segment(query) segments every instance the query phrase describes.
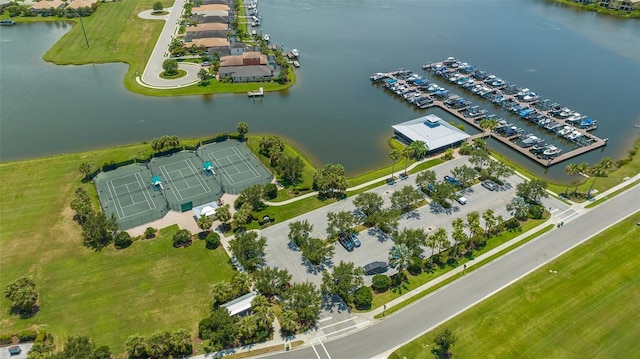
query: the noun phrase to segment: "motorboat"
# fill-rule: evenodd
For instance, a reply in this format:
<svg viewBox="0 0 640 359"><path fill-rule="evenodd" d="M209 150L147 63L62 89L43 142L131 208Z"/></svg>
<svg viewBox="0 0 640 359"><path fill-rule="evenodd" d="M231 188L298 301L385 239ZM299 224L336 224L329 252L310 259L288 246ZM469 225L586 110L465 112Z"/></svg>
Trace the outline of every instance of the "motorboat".
<svg viewBox="0 0 640 359"><path fill-rule="evenodd" d="M594 126L597 122L597 121L591 118L587 118L580 122L580 128L586 128Z"/></svg>
<svg viewBox="0 0 640 359"><path fill-rule="evenodd" d="M501 79L497 78L489 84L493 87L501 87L505 85L507 83Z"/></svg>
<svg viewBox="0 0 640 359"><path fill-rule="evenodd" d="M564 126L563 128L557 131L557 133L559 136L563 136L563 137L575 129L571 126Z"/></svg>
<svg viewBox="0 0 640 359"><path fill-rule="evenodd" d="M299 57L299 51L296 49L292 49L291 51L291 55L296 58Z"/></svg>
<svg viewBox="0 0 640 359"><path fill-rule="evenodd" d="M523 147L529 147L539 143L543 142L543 140L536 136L532 134L528 134L530 135L526 135L525 137L521 142Z"/></svg>
<svg viewBox="0 0 640 359"><path fill-rule="evenodd" d="M523 101L527 102L531 102L536 100L540 98L539 97L535 92L529 92L529 93L523 96L522 99Z"/></svg>
<svg viewBox="0 0 640 359"><path fill-rule="evenodd" d="M543 156L548 157L552 157L557 156L561 151L562 153L562 149L552 145L548 146L543 152Z"/></svg>
<svg viewBox="0 0 640 359"><path fill-rule="evenodd" d="M0 26L11 26L16 24L16 22L12 20L8 19L4 19L0 20Z"/></svg>
<svg viewBox="0 0 640 359"><path fill-rule="evenodd" d="M271 42L270 41L270 35L268 34L264 34L263 36L263 40L267 43Z"/></svg>
<svg viewBox="0 0 640 359"><path fill-rule="evenodd" d="M370 76L371 81L378 82L382 80L387 78L387 75L383 73L379 73L379 72Z"/></svg>

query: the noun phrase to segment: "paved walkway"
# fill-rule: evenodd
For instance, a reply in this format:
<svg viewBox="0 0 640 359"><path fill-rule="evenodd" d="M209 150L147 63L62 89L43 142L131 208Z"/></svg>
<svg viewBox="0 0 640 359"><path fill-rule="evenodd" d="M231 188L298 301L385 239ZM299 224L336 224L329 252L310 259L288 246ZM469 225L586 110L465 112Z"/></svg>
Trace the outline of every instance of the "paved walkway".
<svg viewBox="0 0 640 359"><path fill-rule="evenodd" d="M186 87L195 84L199 82L198 73L201 69L200 65L192 63L179 63L179 69L186 71L186 75L177 79L164 79L159 76L164 70L162 66L168 52L168 49L173 37L178 29L181 16L184 8L185 0L176 0L173 7L164 9L164 11L168 11L169 15L159 16L155 16L151 15L151 10L141 12L138 16L145 19L160 19L165 20L165 24L158 39L143 73L142 76L136 77L136 81L141 85L149 88L162 89Z"/></svg>

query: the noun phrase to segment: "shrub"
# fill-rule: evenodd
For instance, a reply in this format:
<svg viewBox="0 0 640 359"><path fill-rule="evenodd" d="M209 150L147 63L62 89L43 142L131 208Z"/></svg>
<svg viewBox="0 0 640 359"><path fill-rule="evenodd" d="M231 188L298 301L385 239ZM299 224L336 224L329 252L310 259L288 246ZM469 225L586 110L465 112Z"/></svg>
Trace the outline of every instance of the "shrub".
<svg viewBox="0 0 640 359"><path fill-rule="evenodd" d="M156 233L156 229L152 227L147 227L144 233L144 237L147 239L149 239L154 238Z"/></svg>
<svg viewBox="0 0 640 359"><path fill-rule="evenodd" d="M47 337L47 332L44 330L40 331L39 330L38 334L35 339L34 342L37 343L45 341Z"/></svg>
<svg viewBox="0 0 640 359"><path fill-rule="evenodd" d="M114 237L114 247L117 249L122 249L126 248L132 244L132 238L127 232L123 231L119 233Z"/></svg>
<svg viewBox="0 0 640 359"><path fill-rule="evenodd" d="M388 290L391 285L391 279L387 276L383 274L377 274L373 276L372 281L372 288L378 293L384 292Z"/></svg>
<svg viewBox="0 0 640 359"><path fill-rule="evenodd" d="M0 334L0 345L9 344L13 343L12 342L12 337L14 337L10 334Z"/></svg>
<svg viewBox="0 0 640 359"><path fill-rule="evenodd" d="M276 185L272 183L269 183L264 186L264 191L263 191L265 199L272 199L276 198L278 194L278 190Z"/></svg>
<svg viewBox="0 0 640 359"><path fill-rule="evenodd" d="M219 246L220 242L220 237L218 233L211 231L213 232L209 232L205 240L206 246L206 248L211 249L215 249Z"/></svg>
<svg viewBox="0 0 640 359"><path fill-rule="evenodd" d="M545 209L542 205L537 204L535 205L530 205L528 209L529 214L531 218L535 219L539 219L543 218L544 213Z"/></svg>
<svg viewBox="0 0 640 359"><path fill-rule="evenodd" d="M423 263L421 258L417 256L413 256L410 263L407 268L408 271L413 275L419 275L422 271L422 267Z"/></svg>
<svg viewBox="0 0 640 359"><path fill-rule="evenodd" d="M234 207L235 209L239 209L245 202L245 198L242 196L238 196L234 202Z"/></svg>
<svg viewBox="0 0 640 359"><path fill-rule="evenodd" d="M506 221L505 220L504 226L507 230L511 231L515 231L516 229L520 228L520 223L516 218L512 218Z"/></svg>
<svg viewBox="0 0 640 359"><path fill-rule="evenodd" d="M34 341L38 335L37 331L35 330L24 330L22 331L17 333L16 335L20 341L21 342L25 342Z"/></svg>
<svg viewBox="0 0 640 359"><path fill-rule="evenodd" d="M453 159L453 156L454 150L450 148L446 150L442 158L444 160L449 160Z"/></svg>
<svg viewBox="0 0 640 359"><path fill-rule="evenodd" d="M188 230L184 229L182 229L178 231L173 235L173 245L175 248L184 247L188 247L191 243L191 234Z"/></svg>
<svg viewBox="0 0 640 359"><path fill-rule="evenodd" d="M354 303L357 309L366 309L370 308L372 300L373 300L373 296L371 288L366 286L362 286L355 292L354 297Z"/></svg>

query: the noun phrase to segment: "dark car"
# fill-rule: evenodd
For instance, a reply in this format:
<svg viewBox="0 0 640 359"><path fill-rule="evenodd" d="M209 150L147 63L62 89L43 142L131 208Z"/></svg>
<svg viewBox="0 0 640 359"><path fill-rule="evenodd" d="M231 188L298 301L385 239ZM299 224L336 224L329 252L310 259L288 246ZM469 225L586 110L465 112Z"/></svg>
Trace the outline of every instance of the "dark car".
<svg viewBox="0 0 640 359"><path fill-rule="evenodd" d="M352 233L352 234L349 235L349 237L352 242L356 248L361 246L361 243L358 238L357 234Z"/></svg>
<svg viewBox="0 0 640 359"><path fill-rule="evenodd" d="M482 186L490 190L491 191L495 191L498 187L498 185L494 182L490 180L486 180L482 182Z"/></svg>
<svg viewBox="0 0 640 359"><path fill-rule="evenodd" d="M444 180L456 186L459 186L460 184L460 182L453 177L446 175L445 177L444 175Z"/></svg>
<svg viewBox="0 0 640 359"><path fill-rule="evenodd" d="M388 268L387 263L382 261L375 261L368 264L363 267L364 270L366 275L370 275L382 273L386 272Z"/></svg>
<svg viewBox="0 0 640 359"><path fill-rule="evenodd" d="M350 238L349 235L343 232L344 233L340 233L339 238L338 240L343 247L349 252L353 251L355 247L354 244Z"/></svg>

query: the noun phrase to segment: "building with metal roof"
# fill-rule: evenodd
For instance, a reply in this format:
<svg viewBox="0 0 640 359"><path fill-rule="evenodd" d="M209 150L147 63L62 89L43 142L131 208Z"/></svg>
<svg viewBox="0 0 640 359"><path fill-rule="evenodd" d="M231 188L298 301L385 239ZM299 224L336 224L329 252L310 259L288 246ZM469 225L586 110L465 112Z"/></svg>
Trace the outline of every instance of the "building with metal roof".
<svg viewBox="0 0 640 359"><path fill-rule="evenodd" d="M410 143L416 141L423 141L427 146L430 153L435 152L439 152L449 148L457 146L468 139L470 135L461 130L435 115L431 114L416 119L393 125L394 133L398 138L405 142Z"/></svg>

